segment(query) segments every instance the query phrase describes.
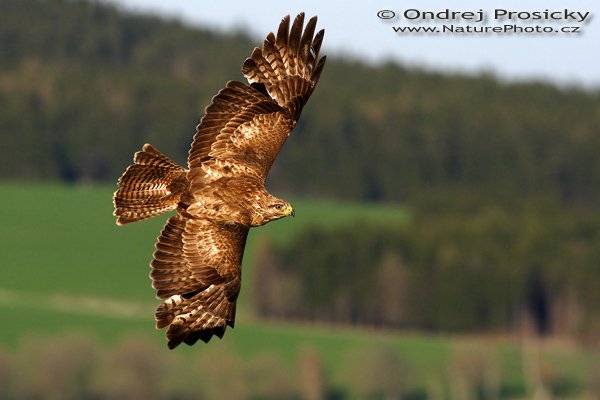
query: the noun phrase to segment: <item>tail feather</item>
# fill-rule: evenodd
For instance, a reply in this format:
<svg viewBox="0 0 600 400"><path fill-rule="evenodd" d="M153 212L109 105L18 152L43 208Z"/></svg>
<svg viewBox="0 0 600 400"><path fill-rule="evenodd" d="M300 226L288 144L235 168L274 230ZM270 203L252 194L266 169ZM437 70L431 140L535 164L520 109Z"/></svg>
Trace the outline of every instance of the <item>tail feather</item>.
<svg viewBox="0 0 600 400"><path fill-rule="evenodd" d="M117 224L120 225L137 221L152 217L177 208L181 194L187 189L186 170L173 162L149 144L145 144L142 150L134 154L134 164L130 165L118 181L120 187L114 194L113 200L115 209L114 214L117 218Z"/></svg>

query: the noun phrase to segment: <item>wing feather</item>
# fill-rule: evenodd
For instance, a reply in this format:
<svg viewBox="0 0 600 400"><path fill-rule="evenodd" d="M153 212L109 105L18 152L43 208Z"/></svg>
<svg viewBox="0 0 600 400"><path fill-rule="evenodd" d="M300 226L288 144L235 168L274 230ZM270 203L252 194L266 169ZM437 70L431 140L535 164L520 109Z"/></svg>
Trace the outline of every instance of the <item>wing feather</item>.
<svg viewBox="0 0 600 400"><path fill-rule="evenodd" d="M308 22L301 37L300 42L298 56L299 59L305 61L305 69L310 70L311 67L314 66L314 57L311 57L311 48L313 41L314 34L316 26L317 18L311 18Z"/></svg>
<svg viewBox="0 0 600 400"><path fill-rule="evenodd" d="M215 97L198 127L189 155L189 166L188 179L192 193L198 193L207 185L223 176L242 175L252 174L265 181L273 162L281 147L289 135L294 123L277 103L259 91L245 84L233 81Z"/></svg>
<svg viewBox="0 0 600 400"><path fill-rule="evenodd" d="M183 252L183 234L186 224L186 220L182 215L178 214L171 217L167 222L161 233L155 246L156 250L153 255L153 259L151 263L152 270L150 274L153 288L157 290L157 297L163 299L169 298L170 296L196 291L201 284L194 279L188 265Z"/></svg>
<svg viewBox="0 0 600 400"><path fill-rule="evenodd" d="M288 41L289 29L290 19L290 15L286 15L282 20L278 28L276 39L276 43L278 48L283 48L287 45ZM283 53L282 58L284 59L284 63L286 63L287 53Z"/></svg>
<svg viewBox="0 0 600 400"><path fill-rule="evenodd" d="M151 261L153 286L157 291L157 297L166 300L156 309L157 328L169 327L167 333L170 349L182 343L192 344L200 339L206 342L214 335L222 337L227 325L234 326L235 305L240 286L241 272L240 268L247 234L249 228L241 225L225 224L204 218L188 218L180 213L170 218L158 239L152 263Z"/></svg>
<svg viewBox="0 0 600 400"><path fill-rule="evenodd" d="M290 17L286 16L281 22L276 37L271 33L267 37L261 49L255 49L250 57L244 62L242 70L244 75L251 84L262 84L270 96L281 106L289 112L293 119L297 120L304 105L312 93L320 76L325 61L325 57L318 58L324 34L323 29L314 35L317 21L316 17L310 18L303 30L304 20L304 13L300 13L295 19L290 29Z"/></svg>
<svg viewBox="0 0 600 400"><path fill-rule="evenodd" d="M258 91L238 81L230 81L212 100L210 105L205 110L205 115L201 120L196 130L188 156L188 164L190 169L199 165L209 156L210 149L216 138L230 121L253 105L263 102L272 102L270 99Z"/></svg>
<svg viewBox="0 0 600 400"><path fill-rule="evenodd" d="M191 183L191 193L197 193L214 180L224 176L233 176L241 174L254 174L264 181L281 147L295 125L303 107L312 93L319 78L325 61L325 57L318 58L324 30L315 33L317 17L311 18L304 28L304 13L300 13L290 26L290 17L286 16L280 24L276 35L268 33L262 48L255 48L241 68L250 85L233 80L213 98L198 126L188 157L188 179Z"/></svg>

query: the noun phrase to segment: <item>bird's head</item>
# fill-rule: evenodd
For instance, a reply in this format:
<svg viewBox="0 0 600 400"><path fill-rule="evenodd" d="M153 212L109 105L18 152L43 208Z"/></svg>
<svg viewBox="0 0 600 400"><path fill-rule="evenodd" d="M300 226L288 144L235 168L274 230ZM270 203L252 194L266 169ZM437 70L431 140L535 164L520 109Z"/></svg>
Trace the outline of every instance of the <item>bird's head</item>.
<svg viewBox="0 0 600 400"><path fill-rule="evenodd" d="M289 216L295 217L295 212L290 203L284 200L276 198L272 196L268 196L264 201L259 203L254 216L252 223L253 226L259 226L275 220Z"/></svg>

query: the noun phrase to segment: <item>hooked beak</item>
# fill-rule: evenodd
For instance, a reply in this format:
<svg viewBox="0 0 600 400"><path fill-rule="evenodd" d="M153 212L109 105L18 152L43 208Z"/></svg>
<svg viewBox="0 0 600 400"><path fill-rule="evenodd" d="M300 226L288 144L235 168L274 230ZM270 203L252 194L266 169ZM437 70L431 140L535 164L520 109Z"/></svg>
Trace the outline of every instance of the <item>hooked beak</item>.
<svg viewBox="0 0 600 400"><path fill-rule="evenodd" d="M295 217L295 210L290 206L289 206L285 209L284 214L284 215L289 216Z"/></svg>

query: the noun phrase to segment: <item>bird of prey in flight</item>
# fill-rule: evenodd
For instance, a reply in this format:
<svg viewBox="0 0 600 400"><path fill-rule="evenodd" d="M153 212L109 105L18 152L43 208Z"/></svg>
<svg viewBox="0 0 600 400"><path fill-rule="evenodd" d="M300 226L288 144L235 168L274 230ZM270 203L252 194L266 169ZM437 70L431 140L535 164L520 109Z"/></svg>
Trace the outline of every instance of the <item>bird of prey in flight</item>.
<svg viewBox="0 0 600 400"><path fill-rule="evenodd" d="M208 342L214 334L221 339L227 326L234 327L236 301L240 289L242 257L249 229L294 214L292 206L286 201L269 194L265 187L265 181L276 156L297 122L303 108L316 86L325 62L325 56L319 57L324 31L315 32L317 18L313 17L304 25L304 13L300 13L290 25L290 16L283 18L276 34L269 32L261 49L257 47L243 63L242 71L249 84L232 80L213 97L198 125L189 151L187 169L176 164L149 144L145 144L118 181L119 187L113 199L118 226L176 210L176 214L169 218L155 245L150 276L158 298L163 300L156 310L156 328L167 328L168 347L172 349L182 343L192 345L199 340Z"/></svg>

